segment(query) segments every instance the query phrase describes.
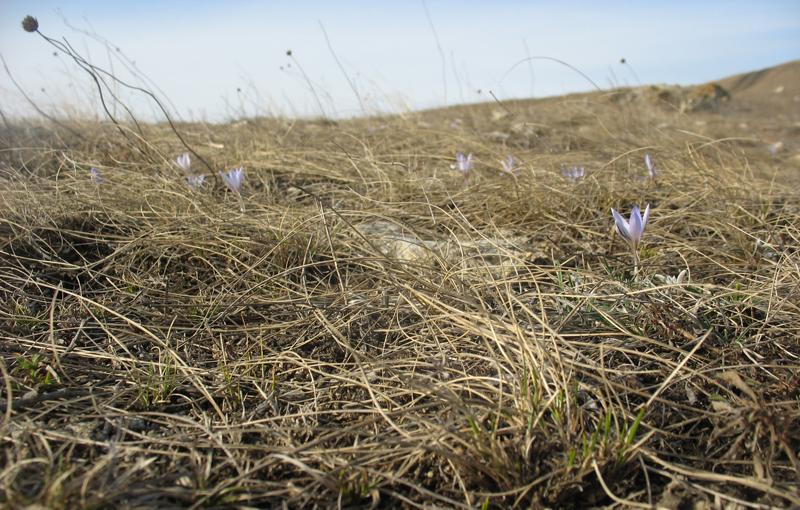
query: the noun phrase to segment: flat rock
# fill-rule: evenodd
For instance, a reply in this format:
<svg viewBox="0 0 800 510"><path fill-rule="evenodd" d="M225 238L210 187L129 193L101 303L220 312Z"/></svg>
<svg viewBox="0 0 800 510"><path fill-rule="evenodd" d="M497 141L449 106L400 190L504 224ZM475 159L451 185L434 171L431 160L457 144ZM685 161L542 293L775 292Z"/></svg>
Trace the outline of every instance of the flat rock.
<svg viewBox="0 0 800 510"><path fill-rule="evenodd" d="M399 260L413 262L431 262L438 260L454 263L461 261L466 268L477 267L487 267L492 272L504 273L522 262L527 253L523 250L528 238L508 232L499 232L500 236L477 239L422 239L407 228L387 220L377 220L356 225L359 232L372 242L384 255Z"/></svg>

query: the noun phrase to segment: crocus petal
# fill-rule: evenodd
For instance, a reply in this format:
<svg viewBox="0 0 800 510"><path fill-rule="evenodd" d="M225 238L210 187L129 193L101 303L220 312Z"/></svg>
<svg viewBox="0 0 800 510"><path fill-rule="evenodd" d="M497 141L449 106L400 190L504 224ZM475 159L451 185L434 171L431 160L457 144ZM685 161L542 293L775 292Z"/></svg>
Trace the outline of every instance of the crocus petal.
<svg viewBox="0 0 800 510"><path fill-rule="evenodd" d="M191 161L189 153L184 153L176 157L175 161L176 165L180 167L183 170L187 172L191 169Z"/></svg>
<svg viewBox="0 0 800 510"><path fill-rule="evenodd" d="M655 179L656 175L656 172L651 158L649 153L645 155L645 163L647 168L648 174L650 178Z"/></svg>
<svg viewBox="0 0 800 510"><path fill-rule="evenodd" d="M634 243L638 243L642 236L643 231L643 227L641 214L638 206L634 206L631 213L629 223L629 231L632 239Z"/></svg>
<svg viewBox="0 0 800 510"><path fill-rule="evenodd" d="M227 186L231 191L237 192L241 184L241 178L239 169L232 169L226 173L224 172L218 172Z"/></svg>
<svg viewBox="0 0 800 510"><path fill-rule="evenodd" d="M243 171L244 171L243 167L238 167L231 170L230 174L232 183L234 190L238 192L242 184L244 175L243 176Z"/></svg>
<svg viewBox="0 0 800 510"><path fill-rule="evenodd" d="M651 205L647 204L642 220L642 230L643 232L646 227L649 219L650 211L650 206Z"/></svg>
<svg viewBox="0 0 800 510"><path fill-rule="evenodd" d="M503 169L506 173L514 174L516 173L516 169L514 167L514 162L513 158L510 154L506 160L501 160L501 164Z"/></svg>
<svg viewBox="0 0 800 510"><path fill-rule="evenodd" d="M456 157L457 169L462 172L465 172L469 170L471 153L469 157L465 156L462 152L457 152Z"/></svg>
<svg viewBox="0 0 800 510"><path fill-rule="evenodd" d="M630 242L632 240L629 225L622 215L617 212L614 208L611 208L612 215L615 221L616 227L619 233L625 240Z"/></svg>

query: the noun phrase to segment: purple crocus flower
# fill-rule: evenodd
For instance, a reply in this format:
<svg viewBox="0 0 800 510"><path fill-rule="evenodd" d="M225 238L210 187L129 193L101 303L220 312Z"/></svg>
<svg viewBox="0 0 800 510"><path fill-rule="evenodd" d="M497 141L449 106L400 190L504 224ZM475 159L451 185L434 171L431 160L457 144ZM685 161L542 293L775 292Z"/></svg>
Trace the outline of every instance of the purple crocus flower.
<svg viewBox="0 0 800 510"><path fill-rule="evenodd" d="M617 231L628 243L634 249L638 248L639 241L640 242L648 220L650 212L650 206L648 204L643 215L641 214L638 206L634 206L631 211L630 220L626 221L622 215L613 208L611 208L612 215L615 221Z"/></svg>
<svg viewBox="0 0 800 510"><path fill-rule="evenodd" d="M239 167L231 169L227 172L220 172L220 175L225 183L231 191L239 193L244 177L244 171L243 167Z"/></svg>
<svg viewBox="0 0 800 510"><path fill-rule="evenodd" d="M191 169L191 161L189 153L184 153L176 157L174 161L178 167L182 169L185 173L189 173Z"/></svg>
<svg viewBox="0 0 800 510"><path fill-rule="evenodd" d="M460 152L456 152L456 168L465 175L472 169L473 160L472 152L466 156Z"/></svg>
<svg viewBox="0 0 800 510"><path fill-rule="evenodd" d="M646 153L644 158L645 160L645 164L647 168L649 177L652 179L656 179L656 174L653 162L649 153Z"/></svg>
<svg viewBox="0 0 800 510"><path fill-rule="evenodd" d="M91 180L96 184L100 184L103 180L99 173L99 172L96 167L91 167L89 171L90 177Z"/></svg>
<svg viewBox="0 0 800 510"><path fill-rule="evenodd" d="M583 166L579 167L577 166L573 166L569 169L564 165L562 163L561 167L562 175L567 178L575 181L585 176L585 169Z"/></svg>
<svg viewBox="0 0 800 510"><path fill-rule="evenodd" d="M187 183L190 188L195 189L202 186L205 181L205 175L189 175L185 177Z"/></svg>
<svg viewBox="0 0 800 510"><path fill-rule="evenodd" d="M633 206L630 216L630 220L625 220L625 218L613 208L611 208L612 215L615 221L616 230L620 235L628 244L631 249L634 260L634 267L638 268L639 263L638 248L648 221L650 213L650 207L648 203L643 215L641 214L638 206Z"/></svg>
<svg viewBox="0 0 800 510"><path fill-rule="evenodd" d="M507 159L500 161L502 168L504 172L513 176L516 177L520 169L517 167L515 167L515 162L512 155L508 155Z"/></svg>

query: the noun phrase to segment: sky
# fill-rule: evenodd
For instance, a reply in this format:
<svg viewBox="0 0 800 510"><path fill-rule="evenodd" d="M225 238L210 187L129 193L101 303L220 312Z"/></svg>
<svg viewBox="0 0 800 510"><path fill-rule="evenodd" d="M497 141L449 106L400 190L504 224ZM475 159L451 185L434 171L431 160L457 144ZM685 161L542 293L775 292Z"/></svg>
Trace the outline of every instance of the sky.
<svg viewBox="0 0 800 510"><path fill-rule="evenodd" d="M490 90L499 99L548 96L593 89L593 82L601 88L652 83L699 83L800 59L800 1L595 1L557 2L510 0L429 0L387 1L345 0L196 1L0 0L0 53L16 83L40 109L52 115L97 115L99 100L90 76L38 35L24 32L19 24L27 13L38 18L42 34L68 42L82 57L127 82L143 86L157 94L175 117L185 120L225 121L246 116L262 115L347 117L380 113L401 113L430 107L491 100ZM32 109L4 69L0 71L0 108L6 116L32 115ZM114 85L111 90L141 118L160 118L151 100L139 93ZM581 71L585 76L551 59L557 59ZM119 116L120 105L111 108Z"/></svg>

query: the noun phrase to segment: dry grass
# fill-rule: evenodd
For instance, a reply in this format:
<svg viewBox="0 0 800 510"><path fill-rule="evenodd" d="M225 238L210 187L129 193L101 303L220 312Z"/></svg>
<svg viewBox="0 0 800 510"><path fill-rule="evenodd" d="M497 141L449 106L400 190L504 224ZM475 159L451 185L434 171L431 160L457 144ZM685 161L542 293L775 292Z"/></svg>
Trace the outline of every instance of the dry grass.
<svg viewBox="0 0 800 510"><path fill-rule="evenodd" d="M2 383L0 502L9 507L87 508L374 507L499 508L615 506L669 507L705 501L705 508L800 506L800 374L800 229L797 178L759 142L725 134L726 124L715 114L684 115L623 96L594 94L541 101L453 108L398 117L337 122L250 120L225 126L180 125L185 138L215 166L245 165L244 208L214 180L199 191L190 190L170 160L183 149L166 127L150 125L126 140L111 126L74 124L84 140L31 124L3 130L0 184L0 344ZM609 207L652 206L639 273L633 276L627 249L613 233ZM475 152L478 163L468 183L449 167L456 150ZM499 174L499 160L510 152L524 164L518 180ZM588 177L572 183L559 175L559 164L585 164ZM659 173L657 182L644 180L643 153L652 152ZM87 175L96 165L105 181L96 186ZM688 280L671 281L684 269Z"/></svg>

